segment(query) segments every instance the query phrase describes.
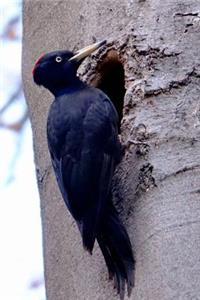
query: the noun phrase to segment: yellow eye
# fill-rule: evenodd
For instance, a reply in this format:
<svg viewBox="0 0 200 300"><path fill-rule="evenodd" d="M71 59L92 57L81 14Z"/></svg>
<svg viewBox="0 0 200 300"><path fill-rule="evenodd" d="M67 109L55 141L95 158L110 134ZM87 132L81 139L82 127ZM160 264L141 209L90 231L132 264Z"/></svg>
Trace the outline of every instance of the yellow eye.
<svg viewBox="0 0 200 300"><path fill-rule="evenodd" d="M63 60L62 59L60 56L57 56L55 59L56 62L59 63Z"/></svg>

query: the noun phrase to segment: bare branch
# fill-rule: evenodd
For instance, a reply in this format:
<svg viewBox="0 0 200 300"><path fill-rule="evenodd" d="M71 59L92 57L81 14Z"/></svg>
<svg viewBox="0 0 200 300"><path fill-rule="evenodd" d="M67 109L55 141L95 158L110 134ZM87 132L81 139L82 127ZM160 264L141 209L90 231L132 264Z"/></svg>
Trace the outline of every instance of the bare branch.
<svg viewBox="0 0 200 300"><path fill-rule="evenodd" d="M26 112L25 110L24 114L21 119L16 122L8 124L5 123L0 121L0 127L3 128L11 130L17 133L19 133L22 129L25 123L28 118L28 112L26 108Z"/></svg>
<svg viewBox="0 0 200 300"><path fill-rule="evenodd" d="M14 18L10 19L6 25L2 34L0 37L4 39L9 39L14 40L19 38L18 34L17 33L16 27L20 19L20 16L15 16Z"/></svg>
<svg viewBox="0 0 200 300"><path fill-rule="evenodd" d="M4 113L13 102L19 97L22 92L22 83L20 83L16 90L13 93L9 99L6 103L0 110L0 115Z"/></svg>

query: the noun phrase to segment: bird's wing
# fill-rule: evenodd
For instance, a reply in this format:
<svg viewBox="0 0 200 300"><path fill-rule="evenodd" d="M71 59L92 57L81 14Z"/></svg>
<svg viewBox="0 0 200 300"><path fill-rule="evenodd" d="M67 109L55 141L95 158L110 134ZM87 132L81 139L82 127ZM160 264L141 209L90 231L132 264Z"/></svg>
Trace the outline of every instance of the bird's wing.
<svg viewBox="0 0 200 300"><path fill-rule="evenodd" d="M97 232L100 225L100 221L103 216L110 193L111 182L115 167L117 158L121 149L118 139L117 124L117 116L114 108L108 99L95 102L91 104L84 118L82 126L83 134L83 138L80 147L80 152L78 158L74 153L70 151L67 145L63 145L65 149L60 160L59 171L59 180L62 186L61 190L65 195L65 201L69 209L73 216L77 221L82 235L84 247L91 252L93 248L94 243Z"/></svg>

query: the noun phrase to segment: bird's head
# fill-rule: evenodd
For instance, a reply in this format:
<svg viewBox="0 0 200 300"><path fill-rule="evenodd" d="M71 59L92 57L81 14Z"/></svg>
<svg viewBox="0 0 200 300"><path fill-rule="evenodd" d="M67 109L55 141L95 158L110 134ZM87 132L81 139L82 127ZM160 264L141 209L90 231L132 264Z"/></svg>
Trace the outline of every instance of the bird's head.
<svg viewBox="0 0 200 300"><path fill-rule="evenodd" d="M37 85L41 85L50 90L53 94L60 89L68 87L74 83L77 79L77 70L83 60L94 51L106 43L106 41L101 41L103 42L95 43L74 53L69 51L56 51L46 54L42 56L37 60L33 69L33 77L34 81Z"/></svg>

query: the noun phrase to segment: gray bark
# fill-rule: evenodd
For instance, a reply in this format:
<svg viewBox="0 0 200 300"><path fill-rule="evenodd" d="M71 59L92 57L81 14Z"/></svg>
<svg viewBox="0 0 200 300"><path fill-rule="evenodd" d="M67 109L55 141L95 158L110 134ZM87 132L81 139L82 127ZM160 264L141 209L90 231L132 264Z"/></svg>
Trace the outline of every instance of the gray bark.
<svg viewBox="0 0 200 300"><path fill-rule="evenodd" d="M179 300L200 299L200 132L200 9L200 0L160 0L133 1L129 0L97 1L32 1L24 0L24 11L23 73L25 94L28 103L33 132L37 176L41 201L44 249L45 276L48 300L85 299L118 299L108 278L105 264L97 245L92 257L83 251L79 233L61 198L52 169L46 144L46 118L52 97L46 90L37 88L32 81L31 68L40 54L57 49L78 49L91 43L94 36L98 41L107 38L111 42L106 51L116 48L124 65L126 76L126 94L124 100L124 114L121 127L123 142L130 138L143 141L149 145L130 146L116 173L113 187L115 198L120 200L121 216L129 232L136 258L136 280L131 299L137 300L174 299ZM95 74L95 69L101 54L88 58L81 70L82 77L90 81Z"/></svg>

